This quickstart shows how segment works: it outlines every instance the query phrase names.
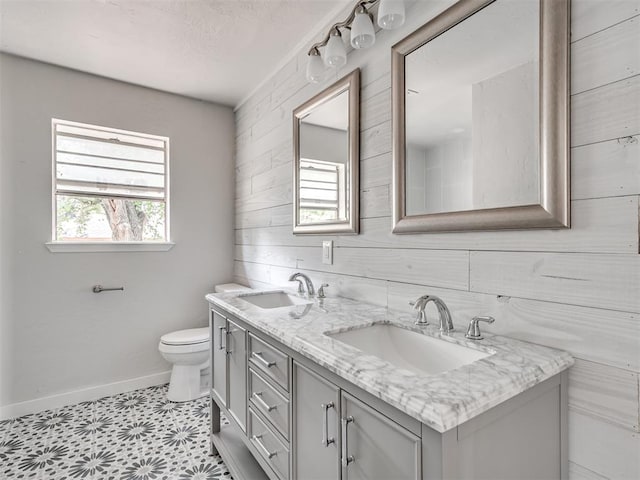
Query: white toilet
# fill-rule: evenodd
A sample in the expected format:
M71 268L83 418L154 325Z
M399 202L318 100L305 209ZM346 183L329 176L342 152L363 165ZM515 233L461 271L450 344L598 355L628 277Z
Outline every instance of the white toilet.
M167 397L169 401L182 402L193 400L207 394L206 388L201 388L201 372L209 367L210 349L210 337L209 328L204 327L175 331L162 336L158 348L164 358L173 365ZM216 293L250 290L248 287L233 283L218 285L214 288Z
M205 327L177 331L166 334L161 337L159 345L159 351L166 360L173 364L169 388L167 396L168 400L175 402L183 402L195 399L207 393L201 391L201 370L207 368L209 363L209 329Z

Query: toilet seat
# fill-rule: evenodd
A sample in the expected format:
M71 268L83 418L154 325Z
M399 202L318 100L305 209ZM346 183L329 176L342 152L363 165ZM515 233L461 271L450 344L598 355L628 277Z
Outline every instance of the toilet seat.
M173 345L166 344L162 342L159 343L158 348L161 353L174 354L186 354L199 352L203 351L207 351L209 348L209 341L202 342L193 344Z
M181 346L201 344L209 342L209 328L204 327L202 328L195 328L176 331L163 335L160 340L160 343L169 346Z

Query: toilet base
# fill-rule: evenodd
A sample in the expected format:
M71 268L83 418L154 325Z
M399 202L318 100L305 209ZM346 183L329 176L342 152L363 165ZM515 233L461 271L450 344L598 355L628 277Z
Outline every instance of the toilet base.
M174 365L171 374L169 387L167 395L168 400L174 402L184 402L194 400L207 394L201 391L201 377L200 373L203 368L206 368L207 364L201 365Z

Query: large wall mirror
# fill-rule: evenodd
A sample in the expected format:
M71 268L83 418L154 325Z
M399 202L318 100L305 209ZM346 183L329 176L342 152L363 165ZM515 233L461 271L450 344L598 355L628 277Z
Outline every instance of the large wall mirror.
M358 68L293 111L294 129L294 234L358 233L359 227L359 84L360 72Z
M542 228L564 228L569 226L569 0L461 0L392 48L392 68L394 188L394 233Z

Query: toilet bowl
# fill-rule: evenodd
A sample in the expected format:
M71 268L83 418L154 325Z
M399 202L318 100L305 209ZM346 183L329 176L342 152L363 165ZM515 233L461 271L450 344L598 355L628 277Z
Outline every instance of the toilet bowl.
M205 327L177 331L166 334L161 337L158 348L163 357L173 365L167 397L169 401L182 402L193 400L207 393L201 391L200 372L209 366L209 329Z

